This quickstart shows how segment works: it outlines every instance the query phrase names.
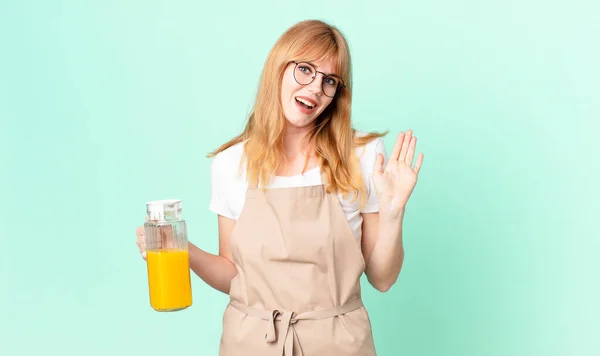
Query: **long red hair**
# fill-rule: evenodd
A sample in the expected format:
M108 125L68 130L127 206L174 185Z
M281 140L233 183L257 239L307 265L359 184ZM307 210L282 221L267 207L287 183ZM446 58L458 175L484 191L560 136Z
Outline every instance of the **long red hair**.
M328 180L327 190L331 192L354 193L354 198L361 196L361 204L364 203L365 186L360 173L360 169L355 151L357 147L365 144L374 138L383 136L387 133L372 132L358 138L351 124L351 103L352 99L351 62L348 44L343 35L337 28L319 20L306 20L296 24L281 35L269 53L264 65L254 106L242 133L222 145L207 156L211 157L235 144L245 141L244 156L247 167L247 182L266 187L273 176L277 174L283 154L283 141L285 122L280 96L282 79L286 66L292 61L333 60L335 72L339 74L347 87L338 92L330 104L315 121L314 127L308 135L308 143L313 147Z

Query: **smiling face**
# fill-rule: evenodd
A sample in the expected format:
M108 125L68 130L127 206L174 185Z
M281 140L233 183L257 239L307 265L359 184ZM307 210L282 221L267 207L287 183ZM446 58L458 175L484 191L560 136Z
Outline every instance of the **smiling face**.
M314 67L307 66L302 64L289 63L285 70L282 81L281 94L281 101L287 126L295 128L310 128L319 116L330 104L333 100L331 93L334 92L338 83L336 77L326 77L321 73L335 74L332 60L325 60L323 61L314 61L310 62ZM309 82L314 75L317 75L311 83L304 85L299 83ZM325 88L325 94L323 88Z

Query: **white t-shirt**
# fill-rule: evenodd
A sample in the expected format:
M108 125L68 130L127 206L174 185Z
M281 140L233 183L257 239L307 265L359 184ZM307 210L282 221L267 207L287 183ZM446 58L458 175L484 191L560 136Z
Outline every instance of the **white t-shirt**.
M245 196L248 185L246 179L245 164L240 172L239 165L243 155L244 142L241 142L226 149L215 156L211 165L211 198L209 208L214 213L237 220L241 213L245 200ZM365 206L360 211L360 198L352 201L353 195L349 194L345 197L338 195L342 208L347 218L355 237L360 240L362 233L361 227L362 223L362 213L378 212L378 198L371 177L376 162L376 158L379 153L383 154L385 163L387 159L383 138L375 138L363 146L357 147L356 153L360 158L360 167L363 180L365 182L367 198ZM268 189L321 185L322 181L319 166L302 174L294 176L275 176L271 182ZM362 132L356 132L359 136L365 134Z

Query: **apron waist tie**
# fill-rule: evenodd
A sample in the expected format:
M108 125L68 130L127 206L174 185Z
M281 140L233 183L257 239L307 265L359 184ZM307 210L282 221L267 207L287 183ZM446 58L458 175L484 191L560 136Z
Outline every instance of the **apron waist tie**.
M231 306L248 315L268 321L268 328L265 337L267 343L277 342L279 333L286 341L280 344L278 355L292 356L293 352L294 344L299 345L297 334L293 325L300 320L312 320L323 319L333 317L353 311L363 306L362 299L358 298L346 304L336 307L297 314L292 311L284 311L278 310L268 311L250 307L238 302L234 300L230 301ZM275 329L275 321L281 321L281 326L278 334ZM299 354L302 355L301 349Z

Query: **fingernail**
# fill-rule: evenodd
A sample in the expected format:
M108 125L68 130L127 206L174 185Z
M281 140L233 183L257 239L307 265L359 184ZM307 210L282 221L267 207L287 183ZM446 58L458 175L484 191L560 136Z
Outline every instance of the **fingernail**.
M145 260L146 256L146 252L144 252L146 251L142 252L142 256Z

